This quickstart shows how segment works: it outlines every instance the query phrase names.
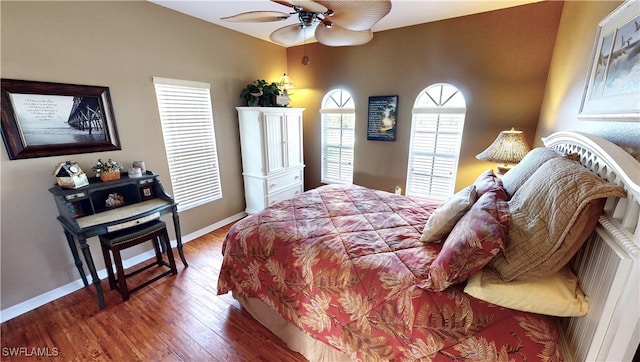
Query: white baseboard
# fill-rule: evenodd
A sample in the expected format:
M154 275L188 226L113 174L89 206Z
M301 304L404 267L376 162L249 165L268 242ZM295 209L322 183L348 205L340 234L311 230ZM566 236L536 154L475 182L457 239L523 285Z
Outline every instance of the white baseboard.
M85 287L81 279L76 280L13 306L0 311L0 323L2 323L41 306L54 300ZM181 237L184 244L199 237L244 217L246 213L242 212L237 214L189 234ZM123 267L128 268L156 256L154 250L150 250L134 256L123 261ZM107 277L107 270L104 268L96 272L101 280ZM89 287L93 288L91 282L92 278L88 274L87 279L90 283ZM176 240L172 240L171 243L174 248L177 244ZM179 256L175 258L179 261Z

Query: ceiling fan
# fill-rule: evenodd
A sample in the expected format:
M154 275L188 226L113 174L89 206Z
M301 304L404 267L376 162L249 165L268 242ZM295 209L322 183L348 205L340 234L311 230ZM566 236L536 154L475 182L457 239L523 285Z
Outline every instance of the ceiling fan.
M283 21L294 15L298 16L299 23L282 27L274 31L270 36L271 40L284 46L292 46L301 43L314 36L319 43L329 46L352 46L364 44L370 41L373 36L372 27L381 19L390 12L391 6L390 0L315 0L270 0L276 3L292 8L293 12L288 13L276 11L250 11L227 17L221 18L221 20L237 22L266 22Z

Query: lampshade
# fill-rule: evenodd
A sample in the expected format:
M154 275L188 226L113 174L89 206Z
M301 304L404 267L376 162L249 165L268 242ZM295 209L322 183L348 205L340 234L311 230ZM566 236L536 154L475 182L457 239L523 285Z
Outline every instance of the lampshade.
M487 161L499 163L498 167L499 173L506 173L510 167L506 164L516 164L521 161L524 156L528 153L530 149L527 145L522 131L518 131L512 128L511 130L505 131L501 131L498 136L488 148L476 156L477 159Z
M284 73L280 78L277 84L279 88L283 90L287 90L291 89L295 87L291 78Z

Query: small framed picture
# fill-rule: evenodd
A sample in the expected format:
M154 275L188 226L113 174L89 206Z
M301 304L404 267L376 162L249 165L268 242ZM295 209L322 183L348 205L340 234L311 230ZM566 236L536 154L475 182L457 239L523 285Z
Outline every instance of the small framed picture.
M140 188L141 196L144 201L154 198L153 189L151 185L147 185L149 186L144 186Z
M367 140L392 141L396 141L397 121L398 95L394 96L379 96L369 97L368 112L368 119Z
M85 216L84 212L80 203L81 202L72 202L67 204L70 211L70 213L74 219L80 217Z

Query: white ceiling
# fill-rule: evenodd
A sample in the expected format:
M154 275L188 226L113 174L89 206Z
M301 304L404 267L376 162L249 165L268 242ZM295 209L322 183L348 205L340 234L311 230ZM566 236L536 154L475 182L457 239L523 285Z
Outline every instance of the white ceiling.
M223 21L220 18L244 12L262 10L289 12L291 8L266 0L147 0L168 8L206 21L239 32L270 42L269 34L280 27L297 23L297 17L293 16L284 21L264 23L238 23ZM408 26L499 9L537 2L542 0L398 0L392 0L392 7L391 12L377 23L373 30L375 32Z

